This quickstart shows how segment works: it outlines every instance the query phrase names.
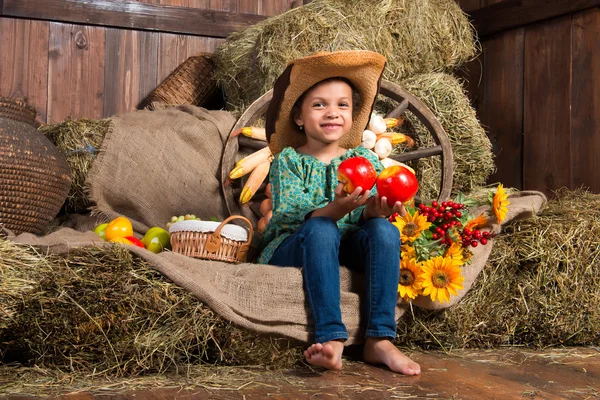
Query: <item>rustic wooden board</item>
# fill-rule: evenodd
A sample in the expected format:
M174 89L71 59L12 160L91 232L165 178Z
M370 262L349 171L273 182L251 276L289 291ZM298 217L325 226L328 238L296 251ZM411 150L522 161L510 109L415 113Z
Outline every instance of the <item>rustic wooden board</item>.
M465 12L469 12L480 8L480 0L457 0L457 1L460 6Z
M600 193L600 129L600 9L592 9L573 16L573 25L572 46L573 50L572 63L571 155L573 160L571 169L572 187L586 186L596 193Z
M49 123L56 123L64 120L68 117L75 118L100 118L103 112L104 76L104 28L60 23L50 23L49 51L48 78L48 114L47 119Z
M259 14L258 9L259 11L259 1L261 0L239 0L239 12L242 13L255 14Z
M68 0L4 0L0 15L26 18L68 22L124 28L220 37L225 37L234 32L261 21L265 18L259 15L245 14L235 12L176 7L157 4L148 4L130 1L116 0L88 1ZM282 1L268 0L277 3Z
M570 157L570 146L571 96L570 92L571 68L571 17L568 16L526 28L525 37L524 112L524 137L523 188L540 190L548 194L561 187L569 187L572 161Z
M106 28L106 67L105 78L106 82L104 104L104 116L108 117L116 114L135 110L144 98L157 84L158 73L156 69L158 50L158 37L149 36L155 34L147 32ZM145 73L147 68L154 68L155 72Z
M523 87L524 59L523 55L524 43L524 27L492 37L483 43L485 66L483 73L484 86L480 108L480 117L492 143L497 171L488 178L488 183L494 183L499 182L508 187L523 188L522 176L523 172Z
M293 2L293 0L260 0L262 4L259 8L259 12L263 15L269 16L273 16L278 15L290 9Z
M49 22L20 20L11 18L0 18L0 96L15 98L27 98L28 102L39 112L38 121L46 122L47 108L48 73L48 55Z
M470 13L478 32L481 37L501 32L544 20L561 16L591 8L600 6L600 0L571 0L567 1L529 0L504 0L480 9L474 10Z

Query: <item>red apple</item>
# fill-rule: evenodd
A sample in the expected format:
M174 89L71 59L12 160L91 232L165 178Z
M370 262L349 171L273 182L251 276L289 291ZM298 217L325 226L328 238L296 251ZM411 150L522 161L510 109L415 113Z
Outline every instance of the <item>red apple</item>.
M379 196L387 198L387 203L391 206L398 201L404 203L414 197L418 190L418 182L414 173L404 166L398 165L394 165L384 169L377 178L376 185Z
M355 156L342 161L339 166L337 172L337 179L341 182L347 182L344 186L344 192L351 194L359 185L363 190L361 193L366 190L370 190L374 185L377 178L377 173L371 162L366 158L359 156Z

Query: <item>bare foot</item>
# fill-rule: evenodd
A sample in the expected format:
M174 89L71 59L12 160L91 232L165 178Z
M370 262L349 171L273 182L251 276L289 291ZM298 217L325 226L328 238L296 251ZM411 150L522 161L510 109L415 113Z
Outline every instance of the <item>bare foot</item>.
M392 371L407 375L420 375L420 366L403 353L390 341L385 338L368 337L364 347L364 358L365 362L373 364L386 364Z
M304 353L305 358L309 364L323 367L327 369L338 370L342 368L342 356L344 345L342 341L331 341L323 344L317 343L310 346Z

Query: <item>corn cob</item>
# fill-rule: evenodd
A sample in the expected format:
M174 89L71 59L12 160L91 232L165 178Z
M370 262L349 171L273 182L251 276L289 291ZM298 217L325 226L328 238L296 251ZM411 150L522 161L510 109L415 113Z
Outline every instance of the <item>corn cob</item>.
M273 159L272 155L258 164L251 173L246 182L244 186L240 195L240 204L246 204L253 196L269 174L270 165Z
M228 177L233 180L241 177L251 172L263 161L267 159L272 156L271 152L269 147L266 147L251 154L237 162L235 166L231 171Z

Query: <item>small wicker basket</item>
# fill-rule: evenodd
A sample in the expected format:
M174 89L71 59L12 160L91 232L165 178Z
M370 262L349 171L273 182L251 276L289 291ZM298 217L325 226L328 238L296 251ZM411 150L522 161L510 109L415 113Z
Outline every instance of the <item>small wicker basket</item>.
M230 262L245 262L252 241L253 229L251 222L245 217L237 215L232 215L220 223L209 221L183 221L172 224L169 229L172 251L191 257L202 259ZM248 231L240 226L226 223L235 219L240 219L246 222L249 227Z
M143 103L144 108L151 110L160 109L168 106L189 104L199 106L203 106L211 100L218 93L218 89L216 81L214 77L215 64L210 53L201 53L187 59L181 64L155 89L146 98Z

